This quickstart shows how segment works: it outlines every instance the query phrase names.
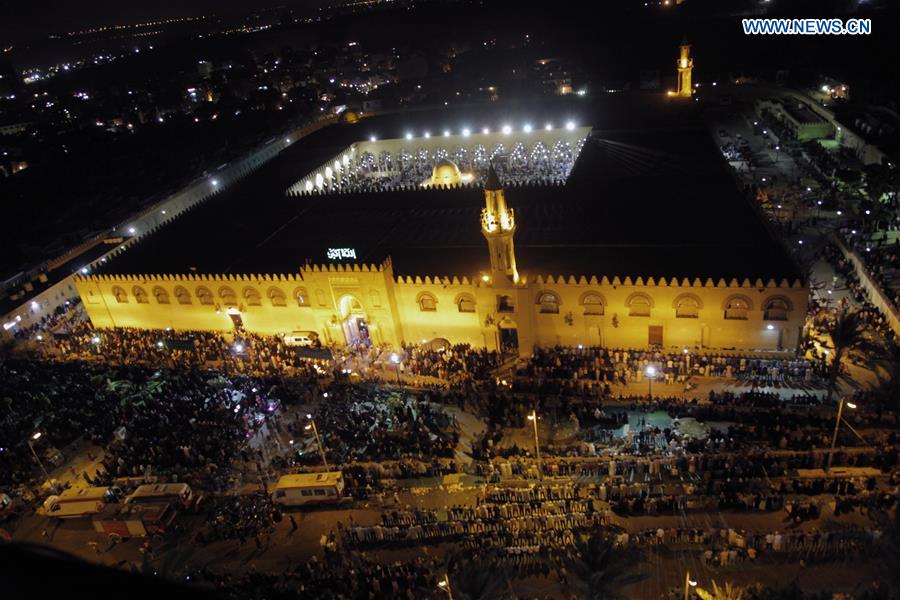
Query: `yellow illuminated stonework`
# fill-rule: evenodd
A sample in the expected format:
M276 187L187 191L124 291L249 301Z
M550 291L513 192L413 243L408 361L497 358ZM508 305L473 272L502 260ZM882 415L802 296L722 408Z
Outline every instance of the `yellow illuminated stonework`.
M470 173L463 173L455 163L448 159L441 159L432 167L432 176L423 183L423 187L444 186L457 186L462 184L471 182L475 177Z
M677 62L677 71L678 75L677 88L675 95L682 97L690 97L692 94L692 84L691 79L693 64L693 60L690 56L691 45L684 41L680 47L680 57Z
M237 329L273 335L315 331L325 343L342 345L366 338L374 344L397 346L401 343L437 339L529 354L535 346L566 345L599 345L622 348L642 348L654 343L668 347L768 350L797 347L807 311L808 288L800 281L650 278L588 275L530 275L517 271L514 242L516 222L513 210L506 205L505 193L492 168L485 184L485 202L480 224L491 258L491 273L473 273L468 277L396 276L390 258L381 264L337 264L304 266L297 273L249 274L87 275L74 280L92 323L99 328L124 327L231 332Z

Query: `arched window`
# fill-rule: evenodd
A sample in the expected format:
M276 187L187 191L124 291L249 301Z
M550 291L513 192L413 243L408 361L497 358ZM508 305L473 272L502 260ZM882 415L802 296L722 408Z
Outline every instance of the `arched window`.
M605 303L603 298L600 294L594 293L587 293L582 297L581 302L584 308L584 315L602 316L605 312Z
M201 286L196 289L196 295L201 305L211 305L215 304L213 295L211 291L205 287Z
M169 293L163 288L158 286L153 288L153 294L158 304L169 304L170 300Z
M699 301L696 297L689 295L683 295L676 299L675 306L676 318L698 318L701 306Z
M307 307L311 306L310 301L310 297L305 287L298 287L294 292L294 297L299 307Z
M149 298L147 292L141 287L135 285L132 292L134 296L137 303L144 304L149 303Z
M181 286L175 286L174 292L176 299L178 303L183 305L187 305L191 304L191 299L190 295L188 291L185 287Z
M286 307L286 297L283 291L276 287L272 287L268 290L267 295L273 307Z
M750 301L744 297L738 296L730 297L726 302L724 312L724 318L730 320L747 320L750 307Z
M463 313L472 313L476 312L476 306L474 298L468 294L461 294L456 301L458 308L458 312Z
M113 288L112 292L118 304L119 303L128 303L128 299L127 294L123 288L117 286Z
M247 306L261 306L261 297L257 289L248 286L244 288L243 293L243 297L245 302Z
M559 298L554 292L545 291L540 293L537 300L537 304L539 305L539 312L543 314L559 314L559 307L560 303Z
M764 305L764 319L767 320L784 321L788 319L788 312L792 309L789 303L785 298L776 297L768 300Z
M437 302L435 297L429 293L421 293L417 299L417 302L421 311L428 312L432 312L436 311Z
M649 317L652 306L652 301L650 297L642 293L631 294L626 303L629 310L629 316Z
M237 306L237 296L232 288L224 286L219 289L218 293L220 298L225 306Z

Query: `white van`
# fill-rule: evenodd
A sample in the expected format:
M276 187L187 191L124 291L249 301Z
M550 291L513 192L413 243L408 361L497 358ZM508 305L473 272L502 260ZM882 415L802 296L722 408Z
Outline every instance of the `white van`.
M340 471L316 473L286 475L281 477L272 493L273 502L282 506L300 506L309 504L332 503L340 502L343 498L344 484L342 475Z
M291 346L310 347L314 347L318 345L319 335L313 331L294 331L284 336L284 343Z
M188 484L182 483L170 483L166 484L159 484L141 485L125 500L125 504L134 504L151 503L170 502L177 503L181 508L188 509L190 508L194 498L192 490Z
M81 489L68 489L57 495L51 495L44 501L42 509L39 513L52 518L77 518L96 514L102 510L107 502L116 502L121 495L121 490L114 487L90 487Z

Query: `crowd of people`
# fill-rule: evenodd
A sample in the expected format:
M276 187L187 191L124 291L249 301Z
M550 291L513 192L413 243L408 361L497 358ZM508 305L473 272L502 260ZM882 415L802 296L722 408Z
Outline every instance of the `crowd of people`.
M688 349L677 351L625 349L614 349L599 347L558 347L536 348L529 360L517 368L515 375L518 387L547 384L554 388L567 381L577 384L583 389L585 384L621 384L643 381L650 377L665 383L682 383L695 376L716 377L748 382L755 386L804 387L820 387L823 374L821 366L802 358L784 359L742 355L693 352Z
M319 405L314 415L326 451L334 463L344 463L414 458L424 462L434 458L453 458L459 439L459 430L453 415L444 411L441 406L424 400L418 393L375 386L333 386Z
M882 291L894 309L900 306L900 278L897 270L900 261L897 231L900 227L900 218L895 216L889 223L879 220L864 220L847 224L837 229L837 233L848 248L852 250L863 263L869 276Z
M450 160L464 173L473 176L462 184L480 189L487 178L489 168L492 164L498 176L505 186L512 187L523 185L561 185L567 180L584 141L580 140L574 147L564 140L560 140L551 148L540 142L530 149L521 143L508 148L499 145L491 149L476 144L471 152L459 146L451 152L441 149L431 152L421 149L412 152L403 150L395 156L386 151L377 156L364 151L354 163L337 172L335 182L329 185L329 190L343 192L376 192L393 190L416 189L431 182L434 166L442 160ZM311 180L300 193L320 193L326 189L315 186ZM442 188L450 187L443 184L435 184Z
M499 365L499 356L496 351L474 348L467 344L462 344L434 349L427 346L410 344L402 346L407 358L406 367L413 375L437 378L457 385L470 381L483 381L491 378Z
M177 482L188 479L219 490L228 485L233 463L239 458L247 440L270 419L277 401L269 394L274 390L255 378L241 375L229 377L217 372L154 370L139 365L115 366L97 363L71 362L42 364L28 361L6 361L0 365L0 396L5 405L1 436L8 441L0 454L0 482L13 485L25 483L36 470L31 449L39 457L84 439L104 449L101 468L84 476L93 484L108 484L119 478L161 476Z
M73 326L71 330L42 340L44 356L53 360L95 360L119 364L192 369L215 368L226 372L262 376L290 375L295 378L313 378L330 365L328 360L311 359L298 353L296 347L288 345L282 336L266 336L244 332L226 335L219 332L205 331L176 332L169 330L152 330L129 328L95 329L86 321Z
M622 532L617 538L616 543L621 546L635 545L649 547L666 545L670 548L701 548L701 563L715 568L733 566L745 561L771 561L802 556L805 562L841 559L850 554L859 555L878 551L878 544L882 541L883 533L879 528L849 527L827 531L818 529L803 530L797 529L782 531L777 530L754 532L729 528L680 528L652 528L632 533Z
M275 510L271 499L265 492L256 494L225 497L220 499L208 514L204 529L197 533L197 541L204 544L220 540L238 539L242 547L250 538L254 540L258 548L262 549L262 538L273 530Z
M411 599L437 597L438 592L443 594L438 586L439 574L444 567L443 562L435 558L417 557L408 561L380 562L362 554L356 554L337 562L320 560L315 556L277 573L262 573L254 570L244 573L223 572L218 573L209 568L196 569L188 576L191 581L201 584L213 584L224 597L239 600L250 598L289 598L301 600L379 598L384 597Z

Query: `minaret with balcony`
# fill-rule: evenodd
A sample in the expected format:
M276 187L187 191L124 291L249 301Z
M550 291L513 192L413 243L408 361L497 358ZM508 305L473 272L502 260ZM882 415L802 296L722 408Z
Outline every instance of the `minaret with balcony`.
M514 211L507 206L505 198L505 192L491 163L487 178L484 185L485 205L481 216L482 232L488 243L491 262L491 277L493 281L498 283L505 280L518 284L519 276L516 267L516 263L514 247L514 236L516 228Z
M693 60L690 56L691 45L685 39L680 46L680 56L677 62L677 68L678 78L676 95L682 97L690 97L692 94L692 85L691 80L693 64Z

